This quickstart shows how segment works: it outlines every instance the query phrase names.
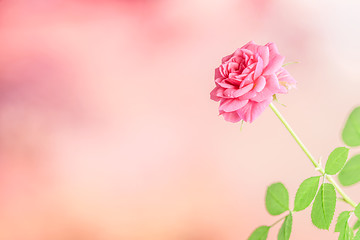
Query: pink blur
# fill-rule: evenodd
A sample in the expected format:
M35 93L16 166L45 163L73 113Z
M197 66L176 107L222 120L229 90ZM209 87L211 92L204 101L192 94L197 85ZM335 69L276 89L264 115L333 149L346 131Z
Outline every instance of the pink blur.
M209 93L213 87L213 72L220 63L220 58L253 39L260 44L276 42L280 52L289 62L296 61L301 62L286 67L298 83L297 89L278 99L288 107L277 106L316 157L326 159L332 149L342 145L339 135L347 114L360 103L358 89L360 89L359 46L360 3L354 0L343 2L328 1L198 0L131 0L126 1L74 0L1 0L0 8L0 240L224 240L246 239L253 229L260 225L274 223L277 219L267 214L264 205L264 196L267 185L281 180L288 187L292 200L302 179L317 173L269 108L250 125L246 124L240 132L240 125L225 122L217 113L217 104L209 99ZM330 232L316 230L311 224L309 210L295 215L292 239L337 239L337 235ZM347 192L356 200L360 201L360 195L356 188L347 188ZM276 229L270 233L269 239L276 239ZM338 211L346 207L339 204Z

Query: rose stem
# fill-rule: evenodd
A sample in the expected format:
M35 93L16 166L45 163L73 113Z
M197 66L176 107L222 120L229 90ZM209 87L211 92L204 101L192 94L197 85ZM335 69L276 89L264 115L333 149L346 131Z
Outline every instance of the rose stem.
M343 197L344 201L351 205L351 206L355 208L356 206L355 202L346 194L330 175L326 175L325 171L322 167L314 158L309 151L296 134L281 114L274 105L273 103L270 103L270 107L289 132L310 160L315 167L323 176L325 175L328 181L333 185L339 194Z

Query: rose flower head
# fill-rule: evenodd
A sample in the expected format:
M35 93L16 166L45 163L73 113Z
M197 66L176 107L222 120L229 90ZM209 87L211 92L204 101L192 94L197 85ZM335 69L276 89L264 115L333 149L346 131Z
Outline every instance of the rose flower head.
M259 116L271 102L274 94L282 94L287 93L289 88L295 87L296 82L282 66L284 61L284 57L280 55L276 46L274 43L269 43L264 46L258 45L252 41L238 49L232 54L223 58L222 63L215 71L215 82L216 86L210 94L211 99L215 101L220 101L219 114L223 116L226 121L235 122L242 120L246 122L251 122Z

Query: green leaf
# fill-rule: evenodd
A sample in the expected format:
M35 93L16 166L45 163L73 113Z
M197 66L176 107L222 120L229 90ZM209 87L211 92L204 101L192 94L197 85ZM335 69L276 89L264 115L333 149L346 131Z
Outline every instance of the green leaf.
M268 187L266 195L266 208L268 212L272 215L278 215L288 210L289 210L289 195L287 190L283 184L281 183L275 183Z
M343 130L342 135L343 140L346 145L351 146L360 146L360 107L357 107L351 112Z
M345 147L339 147L337 148L331 152L326 163L325 170L326 174L331 175L333 175L339 172L344 166L348 157L349 149Z
M353 240L360 240L360 230L358 230Z
M360 155L356 155L349 160L344 167L340 172L338 176L338 178L340 182L343 186L349 186L356 183L360 181Z
M295 198L294 207L294 211L299 211L303 210L309 206L315 197L316 193L318 189L319 185L320 176L315 176L317 177L311 177L303 181L297 191Z
M250 236L248 239L249 240L266 240L268 235L268 233L270 229L270 227L268 226L261 226L254 230L254 231Z
M279 231L278 236L278 240L289 240L290 238L292 227L293 218L291 212L285 219Z
M341 213L338 217L337 222L335 228L335 232L343 232L345 229L345 227L350 216L350 211L345 211Z
M360 219L360 202L356 207L354 212L356 217L359 219Z
M341 240L352 240L354 235L352 228L350 227L347 221L343 224L345 224L344 227L343 231L341 231L338 239Z
M323 183L325 184L322 184L313 204L313 206L311 214L312 223L317 227L320 229L324 229L328 230L329 228L334 215L336 202L336 194L335 189L332 184L327 183Z
M358 229L360 226L360 221L358 221L360 220L356 221L353 227L354 230Z

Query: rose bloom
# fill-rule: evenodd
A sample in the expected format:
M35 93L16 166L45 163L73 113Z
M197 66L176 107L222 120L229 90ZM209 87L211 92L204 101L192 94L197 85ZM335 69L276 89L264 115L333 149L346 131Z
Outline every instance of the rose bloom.
M247 122L251 122L257 118L271 102L274 94L283 93L287 93L290 88L295 86L296 82L282 66L284 61L284 57L280 55L276 46L274 43L269 43L264 46L258 45L252 41L238 49L232 54L223 58L222 63L215 71L215 80L216 86L210 94L212 100L220 101L219 114L223 116L226 121L235 122L242 120Z

